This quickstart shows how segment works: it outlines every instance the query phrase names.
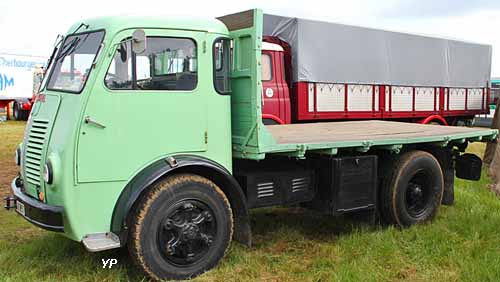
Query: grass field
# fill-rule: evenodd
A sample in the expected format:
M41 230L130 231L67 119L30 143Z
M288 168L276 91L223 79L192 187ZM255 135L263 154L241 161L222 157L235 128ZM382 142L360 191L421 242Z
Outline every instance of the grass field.
M250 249L234 243L226 257L216 269L200 277L195 281L402 281L500 281L500 200L486 188L488 181L484 176L480 182L456 181L456 206L442 208L438 217L433 223L404 230L373 224L370 215L335 218L323 216L296 208L285 209L281 208L252 211L252 224L255 245ZM0 214L0 281L148 281L131 264L124 249L94 254L86 252L80 243L70 241L62 236L36 228L14 213L1 209ZM8 191L8 187L17 170L13 163L13 151L22 138L24 123L9 122L0 124L0 194L5 195ZM103 269L101 259L118 258L118 265L111 269ZM483 144L473 144L470 149L479 154L485 149Z

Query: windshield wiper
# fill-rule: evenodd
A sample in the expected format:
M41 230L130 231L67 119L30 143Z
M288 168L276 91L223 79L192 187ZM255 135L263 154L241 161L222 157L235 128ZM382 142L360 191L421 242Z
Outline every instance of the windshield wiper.
M61 51L58 56L57 55L56 61L59 61L60 59L65 57L74 51L81 39L78 37L74 38L74 39L64 46L62 47ZM66 47L67 46L69 47Z
M69 42L63 46L62 47L56 59L56 61L58 61L62 58L66 57L66 56L71 54L75 51L81 40L78 36L76 38ZM72 33L66 36L67 39L76 33L84 26L87 30L89 26L89 25L82 22ZM85 38L83 41L87 40ZM67 48L65 47L68 46Z

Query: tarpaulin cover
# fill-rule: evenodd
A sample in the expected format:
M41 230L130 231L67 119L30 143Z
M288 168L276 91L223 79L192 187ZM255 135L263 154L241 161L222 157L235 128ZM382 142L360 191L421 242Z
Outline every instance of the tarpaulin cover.
M492 46L486 45L380 30L346 25L270 15L264 15L264 36L275 36L291 45L293 57L292 61L294 81L390 85L436 87L486 87L491 75Z

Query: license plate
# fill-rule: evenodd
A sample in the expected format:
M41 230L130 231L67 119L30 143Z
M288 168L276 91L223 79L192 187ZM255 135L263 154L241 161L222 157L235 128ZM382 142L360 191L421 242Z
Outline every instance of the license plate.
M16 211L20 214L24 216L25 216L25 208L24 204L18 201L16 201Z

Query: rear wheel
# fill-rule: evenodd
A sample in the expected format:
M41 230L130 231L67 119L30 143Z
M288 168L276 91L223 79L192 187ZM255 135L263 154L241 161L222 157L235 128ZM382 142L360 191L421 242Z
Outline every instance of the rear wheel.
M444 189L444 183L442 169L437 159L429 153L422 151L412 151L404 154L395 164L392 170L386 178L381 191L381 214L384 221L390 224L395 224L402 227L407 227L412 225L426 222L432 220L436 215L439 209Z
M214 267L222 258L231 241L233 229L233 223L232 212L228 200L221 190L212 182L205 178L196 175L184 174L166 178L158 183L143 197L135 208L131 221L131 227L128 245L130 253L135 262L151 277L159 280L164 279L188 279L198 275Z

